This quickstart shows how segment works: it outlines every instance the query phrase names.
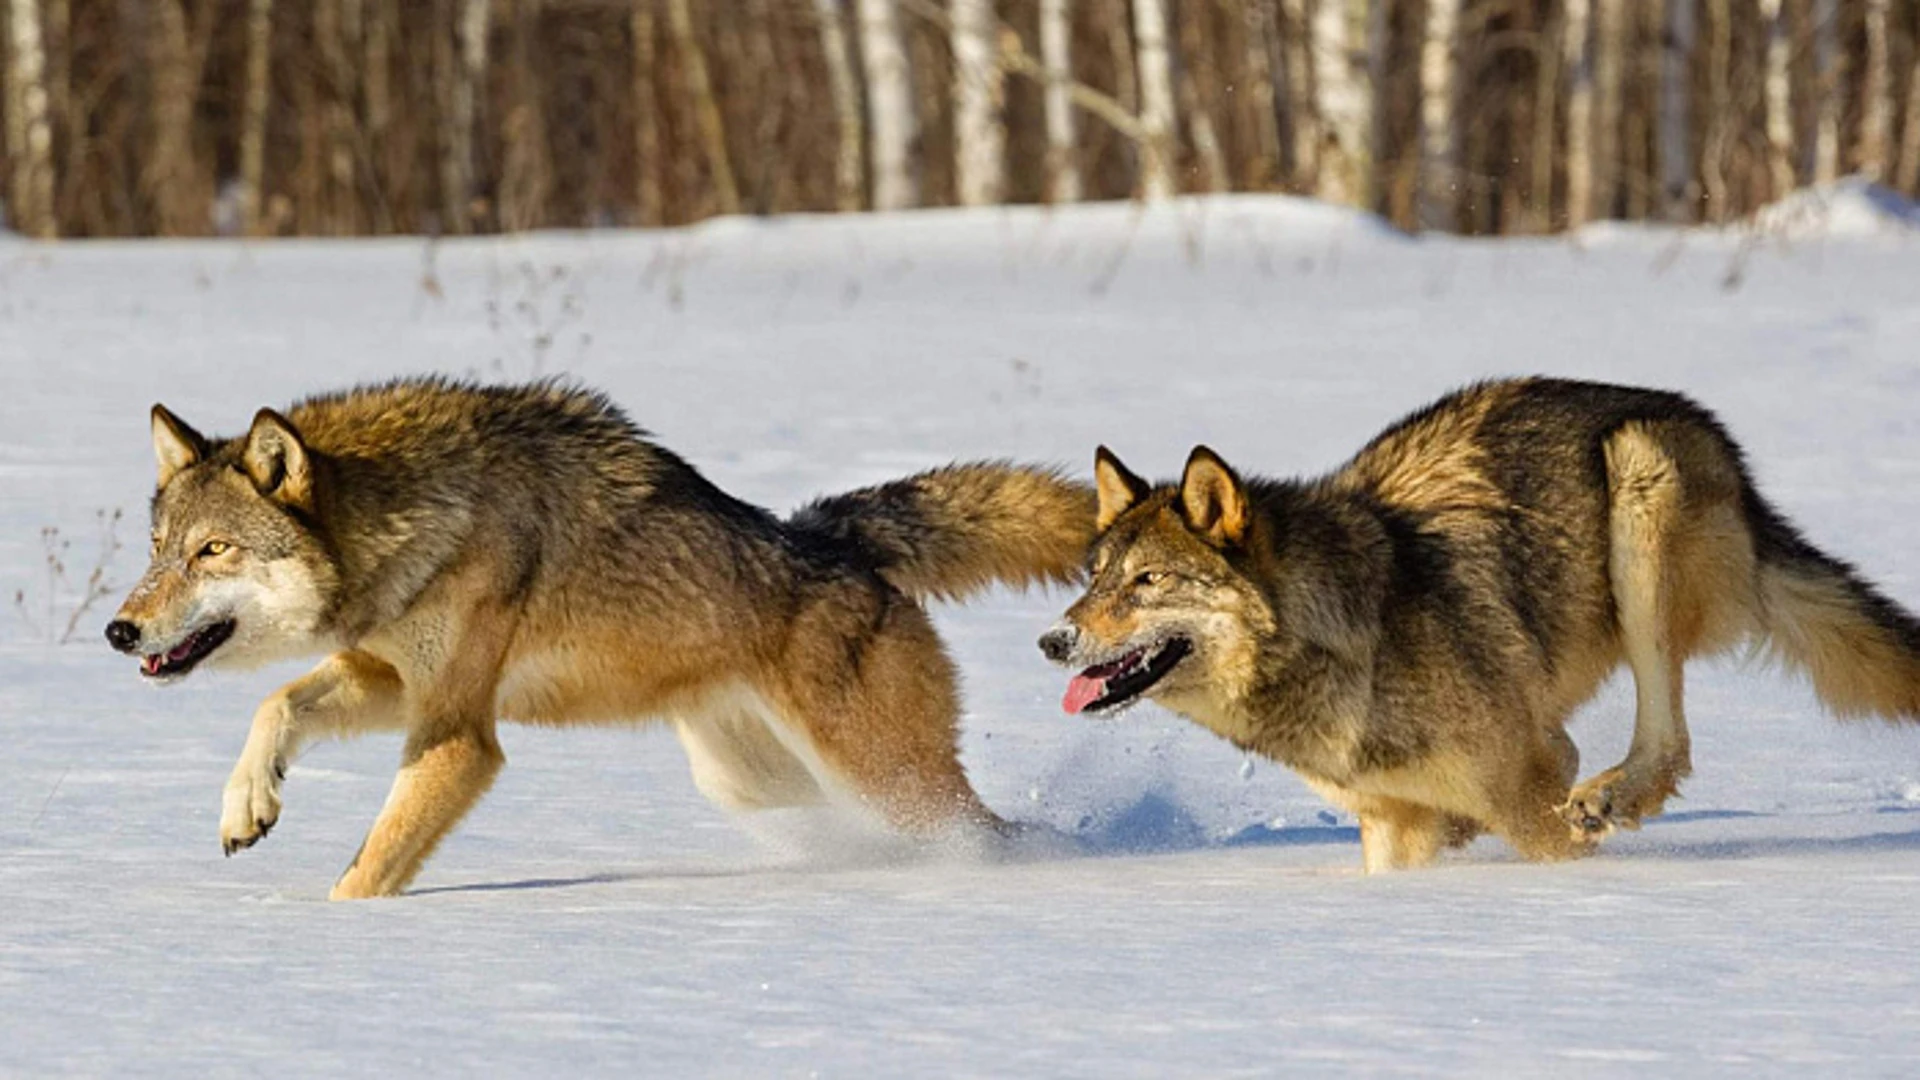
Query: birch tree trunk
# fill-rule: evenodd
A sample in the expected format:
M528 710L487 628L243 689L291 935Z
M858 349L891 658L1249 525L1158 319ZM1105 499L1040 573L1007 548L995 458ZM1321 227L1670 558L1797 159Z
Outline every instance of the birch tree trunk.
M1686 221L1692 218L1693 163L1691 158L1690 101L1690 64L1696 29L1694 0L1666 0L1665 40L1662 55L1658 118L1659 165L1661 181L1661 214L1668 221Z
M1838 176L1839 162L1840 84L1838 66L1838 0L1813 0L1814 74L1817 115L1813 153L1812 174L1816 183L1830 183Z
M1366 0L1318 0L1311 26L1314 45L1314 76L1328 135L1319 169L1317 193L1323 199L1357 205L1365 201L1370 164L1368 153L1372 137L1372 96L1362 28L1357 34L1352 7L1360 8L1360 28L1366 27Z
M695 32L689 0L667 0L668 23L685 73L695 119L708 169L708 178L713 191L716 212L725 215L739 213L740 199L727 147L723 119L714 95L705 57Z
M1421 101L1421 225L1432 230L1452 227L1458 187L1454 132L1455 43L1461 0L1428 0L1420 63ZM1568 0L1574 4L1584 4L1588 0Z
M1626 43L1629 24L1624 0L1596 0L1593 40L1594 105L1592 127L1590 182L1587 197L1587 216L1589 220L1606 219L1613 216L1617 198L1621 117L1622 113Z
M1765 131L1767 142L1771 197L1778 200L1794 188L1795 139L1791 100L1791 36L1788 17L1782 0L1761 0L1761 14L1766 26L1767 40L1764 81Z
M49 121L44 42L37 0L10 0L8 27L7 145L12 167L12 186L8 206L14 227L23 234L40 239L52 239L56 233L53 204L53 178L52 135Z
M1045 166L1048 202L1058 204L1077 202L1081 196L1081 183L1077 152L1075 116L1068 87L1072 79L1071 50L1071 0L1039 0L1039 33L1042 62L1046 76L1043 100L1047 152Z
M918 205L918 184L912 164L913 145L918 134L905 39L900 25L897 0L857 0L863 65L866 79L868 118L872 141L873 205L875 210L896 210Z
M1167 41L1167 12L1162 0L1134 0L1133 8L1138 75L1141 98L1141 120L1142 132L1141 185L1144 198L1154 201L1170 198L1177 190L1174 173L1177 144L1176 116L1171 61Z
M991 0L950 0L951 38L954 62L954 94L957 196L962 206L994 205L1000 201L1004 186L1005 132L1001 117L1001 104L1004 99L1003 76L997 58L997 21Z
M240 152L242 231L248 236L261 236L264 232L264 152L269 100L272 27L272 0L250 0L248 8L246 70Z
M858 211L865 206L864 167L862 157L865 140L865 124L859 101L859 88L854 77L850 50L845 30L842 0L816 0L815 7L837 122L836 185L836 206L843 211Z
M1887 160L1891 144L1891 110L1888 57L1888 0L1865 0L1864 14L1865 44L1865 67L1863 73L1859 144L1857 164L1860 172L1875 181L1887 175Z

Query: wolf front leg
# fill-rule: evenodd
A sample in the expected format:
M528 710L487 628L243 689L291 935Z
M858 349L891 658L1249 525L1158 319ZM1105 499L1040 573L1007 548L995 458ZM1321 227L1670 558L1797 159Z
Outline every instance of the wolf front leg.
M405 711L408 733L400 768L386 802L356 856L331 891L329 899L342 900L396 895L408 885L438 844L484 794L506 761L495 734L495 694L513 625L496 607L482 603L452 613L429 609L424 626L410 628L404 638L412 647L397 654L405 686Z
M245 745L224 789L220 829L223 851L229 856L262 840L277 822L281 807L280 788L286 769L305 745L317 737L346 735L401 726L402 683L394 669L366 653L346 651L329 657L308 674L281 687L258 707Z
M443 838L484 794L505 763L490 718L482 722L432 726L409 737L399 772L385 804L352 863L332 889L329 899L348 900L397 895L408 885Z

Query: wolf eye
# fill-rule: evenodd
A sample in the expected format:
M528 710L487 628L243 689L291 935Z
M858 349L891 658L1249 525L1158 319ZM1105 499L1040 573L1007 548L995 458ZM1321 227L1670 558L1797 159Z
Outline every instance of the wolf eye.
M1135 586L1150 586L1157 585L1165 581L1168 576L1167 572L1156 570L1143 571L1135 577L1134 582Z
M206 543L199 553L200 557L217 557L226 553L232 546L228 543L217 539Z

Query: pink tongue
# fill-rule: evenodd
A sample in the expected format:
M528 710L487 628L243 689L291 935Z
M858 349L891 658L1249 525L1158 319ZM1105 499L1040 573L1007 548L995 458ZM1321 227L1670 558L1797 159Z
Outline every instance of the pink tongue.
M1075 675L1070 681L1062 703L1064 711L1069 714L1078 714L1089 704L1098 699L1106 692L1106 679L1092 678L1085 675Z

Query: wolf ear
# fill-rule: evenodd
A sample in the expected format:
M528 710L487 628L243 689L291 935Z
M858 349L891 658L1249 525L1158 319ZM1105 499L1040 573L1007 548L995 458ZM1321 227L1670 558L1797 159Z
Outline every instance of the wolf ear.
M290 505L309 507L312 493L312 477L309 456L300 435L288 420L273 410L263 408L256 414L248 435L242 461L246 472L260 493Z
M1148 494L1151 486L1128 470L1111 451L1103 445L1096 449L1094 470L1097 495L1096 531L1105 531L1118 517Z
M208 445L204 437L160 404L154 404L150 418L153 443L158 469L156 486L164 488L174 476L205 459L208 453Z
M1249 518L1247 495L1242 481L1218 455L1203 445L1194 448L1185 467L1181 487L1181 504L1183 515L1189 527L1206 537L1214 545L1223 547L1238 544L1245 536Z

